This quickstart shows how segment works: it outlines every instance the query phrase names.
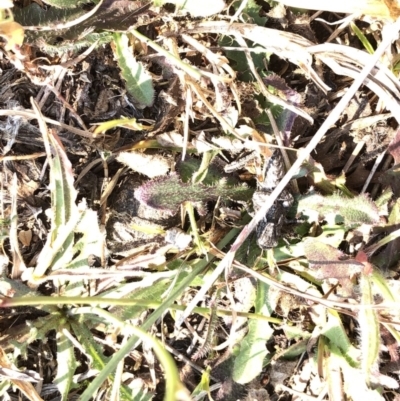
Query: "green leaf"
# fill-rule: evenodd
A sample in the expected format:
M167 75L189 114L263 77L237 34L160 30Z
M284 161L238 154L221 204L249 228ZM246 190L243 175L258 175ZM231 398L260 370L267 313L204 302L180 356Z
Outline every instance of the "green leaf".
M204 391L208 393L210 399L211 394L210 391L210 375L211 369L209 366L203 371L200 382L193 391L191 395L193 398L198 395L202 393Z
M69 393L73 383L73 377L76 369L79 365L76 360L76 357L74 351L74 346L70 339L65 335L63 329L69 329L65 326L59 326L57 332L57 373L53 383L57 385L58 391L60 392L62 401L66 401L68 399Z
M74 333L85 352L89 360L89 364L90 368L101 371L110 359L109 357L104 356L103 351L99 344L95 342L93 336L88 327L86 322L75 318L70 318L69 322Z
M253 82L255 79L249 69L248 62L244 53L243 50L230 50L225 52L226 56L236 64L235 69L239 74L240 79L246 82ZM247 23L254 23L260 26L265 26L267 18L260 16L261 6L256 4L255 0L248 0L241 14L241 18ZM260 74L264 68L264 60L270 58L264 47L260 47L252 42L248 41L248 46L251 50L251 57L255 66ZM219 46L236 47L241 48L236 41L226 36L224 36L219 39ZM237 1L232 4L236 12L243 1ZM257 48L260 50L257 52Z
M214 158L220 152L218 151L207 151L209 152L204 152L199 170L194 173L192 177L192 183L195 183L193 184L204 182L208 174L208 170L212 161Z
M356 367L359 365L358 358L359 360L360 353L350 342L339 316L337 312L331 309L327 309L327 317L328 317L326 325L323 326L321 333L323 335L329 339L331 343L338 347L342 351L346 358L346 359L351 366Z
M225 53L228 58L233 61L234 68L238 73L239 79L245 82L254 82L255 78L250 71L247 59L243 51L237 42L233 39L227 36L223 36L218 40L219 46L224 47L238 48L238 50L226 50ZM269 55L263 47L257 45L250 41L246 41L248 42L248 46L251 50L251 57L255 66L259 73L264 69L264 61L266 58L269 59Z
M136 288L138 287L137 283L127 283L123 284L119 287L114 289L109 292L102 293L101 296L105 298L122 297L126 299L134 298L140 300L147 300L151 302L163 301L163 295L168 289L171 283L171 279L163 279L153 283L149 286L144 288ZM141 313L149 308L148 307L136 305L138 306L129 306L113 307L112 311L115 316L122 320L134 319ZM132 284L134 286L134 290L128 291Z
M266 348L266 341L272 336L273 331L268 322L254 319L249 321L249 332L241 343L239 354L235 357L233 372L233 380L238 383L243 384L248 383L261 373L264 359L268 352ZM267 291L269 286L264 283L259 281L257 285L257 292L255 304L255 313L258 313L269 316L267 305L265 304Z
M239 181L236 177L231 174L226 174L222 169L218 161L214 162L210 162L207 166L205 178L201 182L205 185L215 185L222 179L226 180L226 184L229 186L239 185ZM201 167L202 163L204 163L204 158L201 162L198 158L187 156L184 161L180 161L177 166L177 171L183 182L188 183L186 182L192 181L192 177L194 177L198 171L203 170ZM204 152L207 153L213 153L211 152Z
M126 88L138 104L137 106L142 108L151 106L154 101L154 90L152 80L150 74L145 69L142 63L137 61L133 54L133 50L129 45L128 35L115 33L113 39L115 44L114 53L120 68L122 77L126 82Z

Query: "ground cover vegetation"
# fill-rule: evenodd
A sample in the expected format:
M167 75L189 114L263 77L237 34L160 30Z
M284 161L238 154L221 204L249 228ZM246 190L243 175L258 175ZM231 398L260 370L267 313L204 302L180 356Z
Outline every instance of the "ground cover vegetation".
M399 120L400 112L399 54L400 8L395 1L322 2L255 0L149 1L109 0L3 0L0 4L0 264L0 393L3 400L331 400L399 400L400 284Z

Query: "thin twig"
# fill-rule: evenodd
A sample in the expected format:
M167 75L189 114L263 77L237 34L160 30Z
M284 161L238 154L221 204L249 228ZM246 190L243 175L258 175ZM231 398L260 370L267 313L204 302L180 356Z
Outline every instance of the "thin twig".
M365 193L370 182L378 167L386 153L386 151L385 149L376 159L374 165L361 191L361 194Z

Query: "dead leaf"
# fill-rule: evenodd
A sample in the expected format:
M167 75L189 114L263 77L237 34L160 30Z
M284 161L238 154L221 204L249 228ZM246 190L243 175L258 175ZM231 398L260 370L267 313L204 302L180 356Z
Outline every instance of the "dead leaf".
M316 272L316 279L337 279L341 285L344 293L349 296L352 295L354 285L352 281L352 278L363 270L364 264L354 259L347 258L347 256L339 250L331 246L310 238L304 242L304 251L309 263L309 267Z
M389 145L388 150L394 159L396 165L400 163L400 130L397 130L397 131L393 139Z
M32 238L32 232L29 228L29 230L21 230L18 234L18 238L21 243L25 246L29 246L31 242Z

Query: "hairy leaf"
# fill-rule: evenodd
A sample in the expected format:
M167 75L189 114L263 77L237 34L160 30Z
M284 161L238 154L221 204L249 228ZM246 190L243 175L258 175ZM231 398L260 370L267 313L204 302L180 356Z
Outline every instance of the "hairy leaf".
M245 186L229 187L224 181L212 186L207 186L200 184L185 183L175 174L152 180L144 184L135 191L135 198L150 207L157 209L163 210L172 214L176 213L179 207L183 202L188 201L195 203L217 200L219 197L245 201L250 199L253 190Z
M323 196L313 192L312 194L300 197L298 205L298 213L302 213L305 215L311 211L317 211L319 215L322 219L329 214L334 214L336 222L337 223L343 222L346 227L352 227L359 226L363 224L377 224L379 221L379 210L372 200L366 196L362 195L352 198L346 198L336 194L329 196Z

